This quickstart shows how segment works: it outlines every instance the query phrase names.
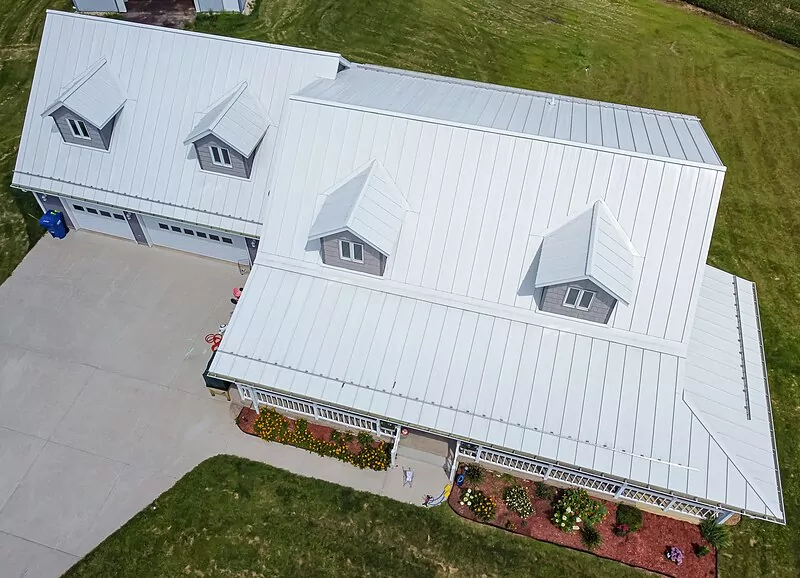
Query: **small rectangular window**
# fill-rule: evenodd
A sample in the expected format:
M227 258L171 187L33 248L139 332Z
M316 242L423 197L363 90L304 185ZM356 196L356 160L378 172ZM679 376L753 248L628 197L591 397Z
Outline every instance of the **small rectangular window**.
M363 245L344 240L339 240L340 250L340 255L341 259L356 262L363 263Z
M588 310L590 307L594 297L594 292L588 291L584 291L582 294L577 306L580 309Z
M196 234L197 237L202 238L207 238L207 237L206 233L199 231L197 231Z
M169 230L169 226L165 224L161 223L159 223L159 228L163 229L164 230Z
M98 213L99 212L95 209L90 207L87 207L86 209L89 213L97 215Z
M111 218L111 213L107 211L101 210L100 209L100 214L103 216L110 218Z
M216 241L220 241L220 237L214 234L209 234L209 238L212 240Z
M84 207L79 205L73 205L74 208L79 211L84 211Z
M176 226L171 226L171 229L172 231L180 233L181 232L181 228Z
M70 127L72 133L74 137L85 139L90 139L88 131L84 121L68 118L68 123Z
M125 220L125 218L123 215L114 213L113 216L116 219L121 220Z
M358 262L363 262L363 246L357 243L353 243L353 259Z
M222 242L228 244L232 244L232 239L224 237L222 237Z
M209 145L210 150L213 164L228 167L232 167L231 157L228 149L211 145Z
M183 232L188 235L194 235L194 231L193 231L189 229L184 229Z
M351 259L351 245L349 241L340 240L340 256L342 259L349 260Z

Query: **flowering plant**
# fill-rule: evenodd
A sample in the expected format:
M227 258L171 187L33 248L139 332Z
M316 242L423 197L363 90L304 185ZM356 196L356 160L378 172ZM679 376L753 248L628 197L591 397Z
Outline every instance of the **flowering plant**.
M675 546L671 546L667 548L665 553L665 557L669 560L673 562L677 565L681 565L684 560L684 552L679 548Z
M486 521L494 519L496 512L496 505L495 501L480 490L469 488L463 492L459 503L466 506L480 519Z
M630 531L629 525L622 523L618 523L614 525L613 530L614 534L618 536L626 536Z
M527 490L521 486L516 485L505 488L503 492L503 499L508 509L518 514L520 518L525 519L535 514L535 512L529 496Z
M596 526L600 524L607 514L607 509L601 502L592 499L584 489L565 489L559 498L554 504L552 522L562 531L570 533L579 529L579 524L584 523L591 526Z

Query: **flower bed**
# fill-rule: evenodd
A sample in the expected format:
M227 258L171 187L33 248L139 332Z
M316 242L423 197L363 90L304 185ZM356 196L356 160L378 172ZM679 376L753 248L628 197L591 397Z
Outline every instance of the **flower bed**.
M291 419L270 408L262 408L259 414L249 408L243 408L236 422L244 432L261 438L267 441L273 441L301 448L321 455L335 458L363 469L386 470L390 467L391 460L390 453L391 448L382 441L377 441L365 432L355 435L348 432L343 433L329 427L307 422L303 419Z
M716 575L716 552L712 549L708 555L697 557L694 553L694 544L705 544L697 525L645 512L642 513L641 530L621 536L615 534L617 503L593 498L609 512L596 527L602 537L602 543L593 554L676 578L689 578L712 577ZM486 470L481 482L475 483L466 482L462 488L455 487L450 495L449 504L456 513L468 519L492 525L519 534L580 550L587 551L580 532L564 533L552 523L552 519L555 515L553 504L557 502L537 497L535 483ZM461 504L462 497L471 486L473 491L479 490L496 504L496 513L493 519L485 521L479 519L467 506ZM524 519L509 508L503 498L505 490L516 484L526 490L534 511L532 515ZM679 548L684 554L682 562L679 566L665 557L669 547Z

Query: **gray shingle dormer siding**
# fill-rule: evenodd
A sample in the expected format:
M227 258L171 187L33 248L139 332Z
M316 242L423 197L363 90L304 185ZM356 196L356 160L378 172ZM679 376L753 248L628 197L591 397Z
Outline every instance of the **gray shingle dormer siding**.
M599 323L607 323L616 304L617 300L595 284L588 280L582 280L563 284L550 286L543 289L540 310ZM595 296L588 311L564 305L565 296L569 287L575 287L595 292Z
M99 129L84 119L62 106L51 114L60 133L64 141L68 143L105 150L109 149L111 142L114 124L116 119L112 118L102 129ZM83 121L87 129L89 135L88 139L74 136L68 122L69 118Z
M345 231L319 239L321 240L321 256L323 263L334 266L379 276L382 276L385 269L386 257L378 251L354 235ZM363 244L363 263L342 259L340 255L339 241L343 240Z
M220 174L242 178L246 179L250 177L253 163L253 159L258 150L258 146L253 152L250 157L245 157L236 151L228 145L212 134L200 138L194 142L195 149L200 166L203 170ZM230 155L232 167L228 167L214 164L211 156L210 146L228 149Z

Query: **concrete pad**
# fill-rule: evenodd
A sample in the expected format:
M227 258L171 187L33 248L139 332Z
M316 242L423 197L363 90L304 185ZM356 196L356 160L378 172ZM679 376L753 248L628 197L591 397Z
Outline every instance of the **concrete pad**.
M86 534L78 548L78 552L82 555L86 554L164 492L174 485L177 479L144 469L127 466L120 475L115 486L95 520L91 528Z
M84 388L94 369L82 364L63 360L28 351L23 353L19 359L6 362L1 373L0 388L0 426L42 438L49 438Z
M14 491L25 476L39 454L45 443L42 439L4 428L0 428L0 481L0 512Z
M10 578L57 578L69 569L79 558L0 531L0 558L2 569L2 576Z
M101 370L95 370L82 392L62 420L51 437L52 441L118 461L127 462L137 447L142 436L149 425L163 419L169 419L169 407L162 404L160 398L164 393L164 388L148 382Z
M72 554L81 554L81 541L91 527L123 469L124 465L105 458L49 442L42 450L22 482L0 512L0 530Z

